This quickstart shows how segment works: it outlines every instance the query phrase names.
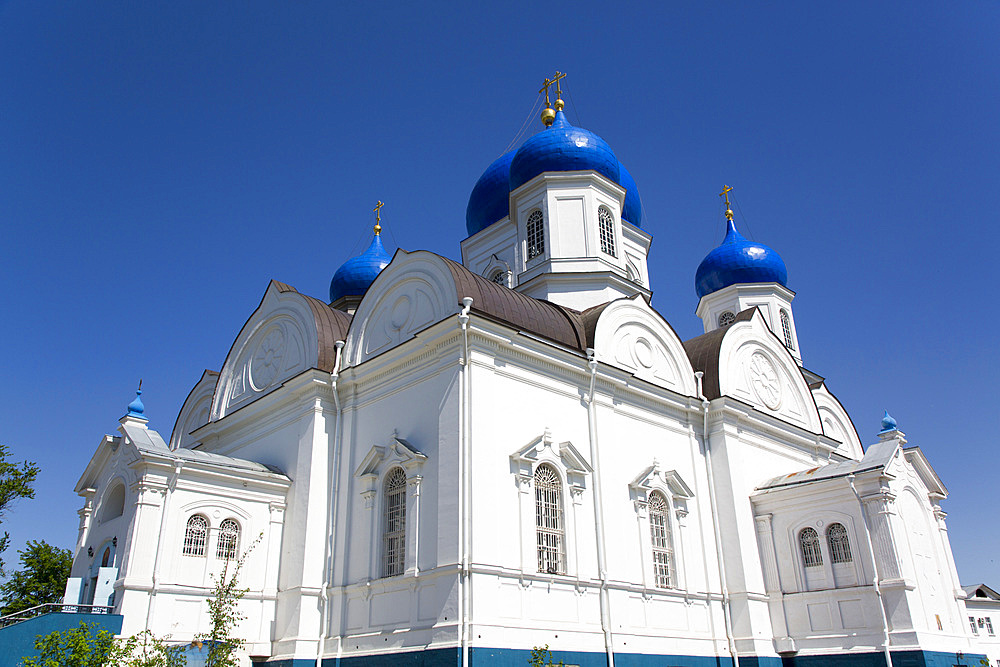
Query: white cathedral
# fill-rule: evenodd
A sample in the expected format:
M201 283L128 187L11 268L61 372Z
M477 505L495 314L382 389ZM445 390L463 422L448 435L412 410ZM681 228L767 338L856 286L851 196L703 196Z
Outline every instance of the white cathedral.
M114 436L104 436L76 487L84 505L65 603L107 605L123 617L123 636L148 629L182 643L208 627L206 596L227 562L245 553L239 635L247 640L245 661L283 667L526 666L532 647L548 646L556 660L583 667L806 665L965 665L977 653L940 503L948 492L927 460L886 415L876 441L865 445L823 376L806 369L784 263L774 250L740 236L727 209L728 233L697 269L696 286L705 334L684 342L650 303L649 243L636 183L601 137L567 122L559 98L541 114L545 128L489 166L470 194L461 264L427 251L385 253L377 224L371 246L335 272L328 302L272 280L217 371L205 371L183 404L168 442L150 427L138 395Z

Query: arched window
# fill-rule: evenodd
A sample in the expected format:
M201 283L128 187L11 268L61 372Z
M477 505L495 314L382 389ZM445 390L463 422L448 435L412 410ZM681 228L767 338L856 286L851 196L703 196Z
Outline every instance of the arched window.
M507 286L507 273L500 270L496 270L491 276L490 280L495 283L502 286Z
M205 556L207 532L208 532L208 521L203 515L193 515L187 522L183 546L183 554L191 556Z
M598 210L599 232L601 252L616 258L615 236L614 229L614 216L608 207L601 205Z
M534 474L538 571L551 574L565 574L564 546L565 534L561 497L562 493L561 480L553 467L543 463L536 470Z
M730 311L725 311L719 315L718 321L718 325L720 328L728 325L735 322L736 318L735 314Z
M527 260L543 255L545 251L545 245L543 221L543 215L541 211L537 209L529 214L526 225Z
M791 350L795 350L794 346L791 331L790 318L788 312L783 309L780 312L780 318L785 346Z
M406 512L406 490L407 480L406 475L402 468L391 469L384 484L384 503L383 558L382 577L389 577L402 574L405 566Z
M847 531L843 525L839 523L832 523L827 530L827 536L831 557L832 563L847 563L852 562L852 558Z
M821 566L823 562L819 538L817 533L812 527L806 527L799 534L799 541L805 567Z
M655 585L659 588L671 588L675 586L675 563L669 517L669 503L662 493L655 492L650 494L648 506L653 558L653 565L655 577Z
M124 510L125 496L125 486L119 482L114 485L106 494L103 501L101 513L101 524L122 516Z
M105 548L102 556L101 563L101 567L108 567L111 557L111 552L110 548Z
M221 523L217 546L216 555L217 558L226 560L235 559L237 555L240 531L239 524L233 519L226 519Z

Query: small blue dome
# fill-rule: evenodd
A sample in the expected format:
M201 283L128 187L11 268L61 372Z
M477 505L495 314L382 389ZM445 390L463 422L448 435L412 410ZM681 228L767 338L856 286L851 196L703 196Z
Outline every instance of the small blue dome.
M696 292L700 298L734 284L776 282L786 287L787 275L786 266L778 253L765 245L748 240L736 230L734 223L730 220L725 238L722 244L710 252L700 264L696 273Z
M466 220L468 234L471 236L509 215L509 181L510 167L515 151L510 151L499 158L490 165L477 182L470 196L467 207Z
M566 119L564 112L559 110L551 126L528 139L515 154L510 165L509 188L511 192L544 172L593 170L619 184L620 173L618 161L608 144L601 138L588 130L572 126Z
M618 182L620 186L626 190L626 194L622 214L623 219L638 227L641 227L642 221L642 205L637 186L633 178L623 164L619 163L620 179Z
M136 397L127 407L127 416L145 419L144 410L144 405L141 399L142 389L136 391Z
M881 425L882 429L879 433L884 433L892 431L897 430L897 423L895 419L884 409L884 415L881 421Z
M345 296L362 296L367 290L384 267L389 264L391 257L385 250L377 233L367 250L359 255L348 260L334 274L330 287L330 303L334 302Z

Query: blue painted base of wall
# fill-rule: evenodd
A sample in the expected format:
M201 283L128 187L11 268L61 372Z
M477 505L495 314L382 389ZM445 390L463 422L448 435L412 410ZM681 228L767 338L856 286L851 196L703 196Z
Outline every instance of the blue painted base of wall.
M365 656L355 656L338 659L328 658L322 661L322 667L461 667L461 651L455 648ZM744 656L739 659L739 667L886 667L884 652L843 654L780 657L768 656ZM731 667L732 661L727 657L660 655L615 653L615 667ZM981 658L986 656L925 651L893 651L892 656L894 667L979 667ZM469 667L526 667L531 654L527 649L470 648ZM606 667L607 659L604 653L553 651L553 658L566 664L582 667ZM315 661L306 659L268 661L267 667L315 667Z
M104 630L116 636L121 630L123 619L122 615L65 613L46 614L18 623L0 629L0 667L17 667L24 657L35 657L37 653L34 648L36 636L48 634L55 631L63 631L78 627L83 622L97 625L95 632Z

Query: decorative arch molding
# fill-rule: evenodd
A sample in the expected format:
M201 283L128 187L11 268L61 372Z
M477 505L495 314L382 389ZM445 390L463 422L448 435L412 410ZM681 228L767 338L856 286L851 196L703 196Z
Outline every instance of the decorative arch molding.
M210 528L217 527L222 521L235 515L241 523L241 527L245 527L252 518L251 514L237 505L221 499L200 499L186 504L180 507L185 523L191 514L201 514L208 519ZM219 517L214 516L214 511L219 511Z
M823 433L841 443L836 451L852 459L860 459L863 455L863 447L850 416L836 398L827 388L824 383L812 388L812 393L822 425Z
M597 360L626 370L641 379L684 395L694 395L696 391L693 369L681 341L671 327L657 312L653 310L640 294L630 298L620 299L612 302L602 311L597 323L594 338L594 347Z
M219 373L215 371L205 370L202 376L189 393L179 413L169 440L169 449L175 450L181 447L191 448L199 443L190 436L191 432L208 423L211 417L212 403L219 378Z
M510 455L513 470L520 483L530 485L536 468L543 463L553 464L565 481L575 498L586 488L586 478L594 471L591 466L571 442L555 443L550 430L547 427L541 435Z
M822 433L822 425L815 401L798 365L785 347L771 331L759 311L755 309L750 320L734 322L726 331L719 350L718 373L720 393L748 403L765 413L771 414L787 422L801 426L815 433Z
M276 281L271 281L260 304L244 326L233 345L220 372L212 403L211 420L217 420L281 386L282 382L310 368L319 367L319 338L315 315L306 297Z
M403 468L410 483L418 485L421 479L420 472L428 457L405 439L399 438L394 436L387 447L376 445L371 448L356 471L354 475L362 481L362 493L367 509L372 507L380 484L387 472L396 467Z
M116 474L107 481L97 510L100 526L123 516L128 495L128 486L123 476Z
M346 343L344 361L346 365L357 365L402 343L424 329L448 316L459 312L460 304L454 277L445 261L436 255L426 251L409 252L398 250L392 261L378 276L366 293L356 311Z

